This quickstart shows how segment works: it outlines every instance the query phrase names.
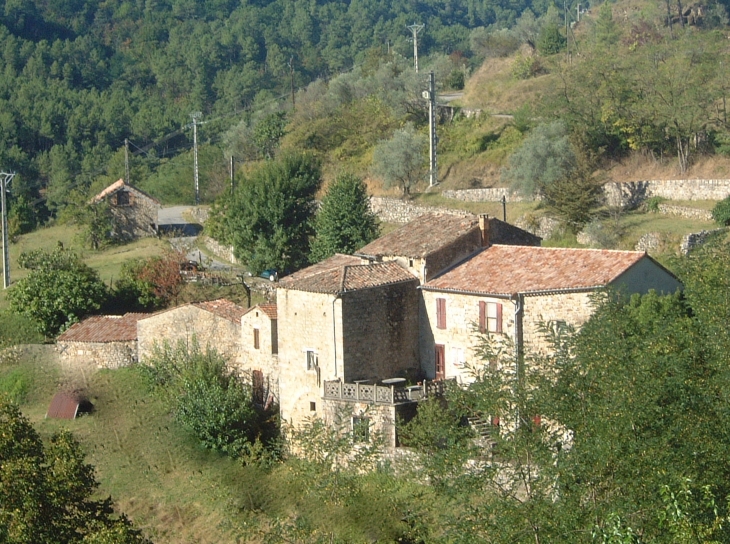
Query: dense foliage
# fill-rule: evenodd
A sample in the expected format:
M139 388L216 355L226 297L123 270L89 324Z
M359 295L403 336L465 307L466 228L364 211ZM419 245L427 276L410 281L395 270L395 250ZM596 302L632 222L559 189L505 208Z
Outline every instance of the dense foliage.
M312 154L288 153L275 160L266 162L239 183L233 199L228 205L216 208L217 216L213 218L213 234L233 245L236 257L256 273L273 268L283 272L300 268L308 263L309 239L314 233L313 220L316 205L314 197L322 182L319 162Z
M315 219L315 237L312 243L311 252L309 257L311 262L318 262L337 253L351 254L366 245L378 236L379 230L377 218L370 209L367 191L364 183L361 179L351 175L341 175L328 188Z
M51 252L41 250L21 254L19 261L21 267L31 270L27 276L16 282L8 292L11 311L27 316L35 322L39 332L49 337L57 334L64 328L78 321L83 317L100 309L108 297L107 289L97 272L84 263L77 254L61 247Z
M171 405L174 418L194 435L204 447L220 451L232 456L239 456L248 452L256 440L262 439L268 442L272 441L271 423L266 421L273 416L269 411L258 410L254 407L250 384L245 383L228 369L226 360L210 347L202 350L193 337L189 345L183 342L174 347L167 344L159 346L150 358L146 369L155 387Z
M92 543L143 544L147 542L125 517L115 515L110 498L99 500L91 498L98 486L93 467L84 461L85 454L70 434L66 432L55 435L48 444L44 445L38 434L16 406L4 399L0 399L0 541L10 544L26 544L44 542L56 542L60 544L88 544Z

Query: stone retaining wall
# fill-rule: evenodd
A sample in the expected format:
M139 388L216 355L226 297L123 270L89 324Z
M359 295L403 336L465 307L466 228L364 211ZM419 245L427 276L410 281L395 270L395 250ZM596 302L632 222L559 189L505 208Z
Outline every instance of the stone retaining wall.
M663 204L659 204L658 207L659 212L666 215L671 215L678 216L690 219L694 219L711 222L713 219L711 211L696 208Z
M227 246L220 243L214 239L208 236L202 236L198 238L212 254L217 257L233 264L240 264L234 255L232 246Z
M137 358L137 341L132 341L122 342L58 342L56 347L61 360L71 366L76 366L104 368L118 368L128 366L136 362Z
M532 197L526 197L516 194L511 193L509 188L497 187L499 188L484 188L460 190L446 190L442 192L442 196L449 198L465 201L478 202L484 202L501 201L503 197L509 202L515 202L532 201L536 199Z
M705 230L695 233L690 233L683 238L680 247L680 251L682 255L687 255L695 248L703 244L709 236L725 229L719 228L721 229Z
M454 215L465 216L473 215L470 212L429 206L420 206L408 201L399 199L374 196L370 198L370 205L371 209L383 222L396 223L407 223L420 216L427 213L446 213Z

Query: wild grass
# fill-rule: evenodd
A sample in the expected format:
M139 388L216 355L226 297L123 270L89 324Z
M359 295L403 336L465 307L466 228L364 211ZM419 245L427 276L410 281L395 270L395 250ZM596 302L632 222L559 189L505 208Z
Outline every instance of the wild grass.
M358 489L348 494L347 500L330 504L314 493L311 480L290 461L266 468L253 464L246 466L225 456L202 449L190 435L174 423L165 405L149 391L143 375L135 369L70 371L62 369L55 361L51 346L29 347L17 356L0 359L0 385L24 379L21 408L45 439L61 429L69 429L82 445L100 483L99 496L111 495L117 508L123 511L157 543L285 542L298 532L327 536L326 541L345 542L395 542L404 530L403 517L409 501L419 491L407 485L397 485L392 474L378 472L363 476ZM60 388L82 391L94 405L92 413L70 421L44 419L52 395Z

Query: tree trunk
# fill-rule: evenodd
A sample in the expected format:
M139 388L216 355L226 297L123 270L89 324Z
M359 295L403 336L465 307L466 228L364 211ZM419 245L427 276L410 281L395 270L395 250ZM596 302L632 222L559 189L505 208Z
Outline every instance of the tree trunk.
M680 172L684 174L688 170L689 148L689 138L686 142L681 136L677 136L677 148Z

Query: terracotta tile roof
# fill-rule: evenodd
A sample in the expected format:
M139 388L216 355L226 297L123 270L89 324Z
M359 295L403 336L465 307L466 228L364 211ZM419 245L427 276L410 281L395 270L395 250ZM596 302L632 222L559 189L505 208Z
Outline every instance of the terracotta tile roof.
M425 284L423 288L429 290L457 291L478 294L510 295L516 293L532 293L548 291L591 289L607 285L643 258L648 258L644 252L582 249L547 248L538 247L495 245L482 251L473 257Z
M347 265L322 271L318 274L308 275L296 281L291 281L281 287L294 290L321 293L340 294L345 292L410 281L418 281L413 275L394 262Z
M73 325L58 337L56 341L75 342L91 342L96 343L133 341L137 339L136 325L138 320L151 315L142 313L128 313L123 316L93 316Z
M320 262L298 271L283 278L279 282L279 286L287 288L291 285L307 277L331 270L340 268L346 265L357 265L362 263L362 258L353 256L341 254L336 254Z
M103 189L102 191L92 198L92 203L98 202L102 200L108 196L114 193L118 190L126 186L135 191L141 194L159 204L159 201L153 197L137 188L130 185L125 184L124 179L120 179Z
M259 304L252 307L245 311L245 315L256 309L261 310L265 314L272 320L277 320L277 305L274 303L267 303L263 304Z
M219 300L192 303L192 305L238 324L240 324L241 317L249 310L226 299L217 299Z
M478 228L478 219L475 215L462 216L445 214L424 214L403 226L377 239L359 250L358 254L377 256L400 256L412 258L423 258L432 253L455 241L466 234Z

